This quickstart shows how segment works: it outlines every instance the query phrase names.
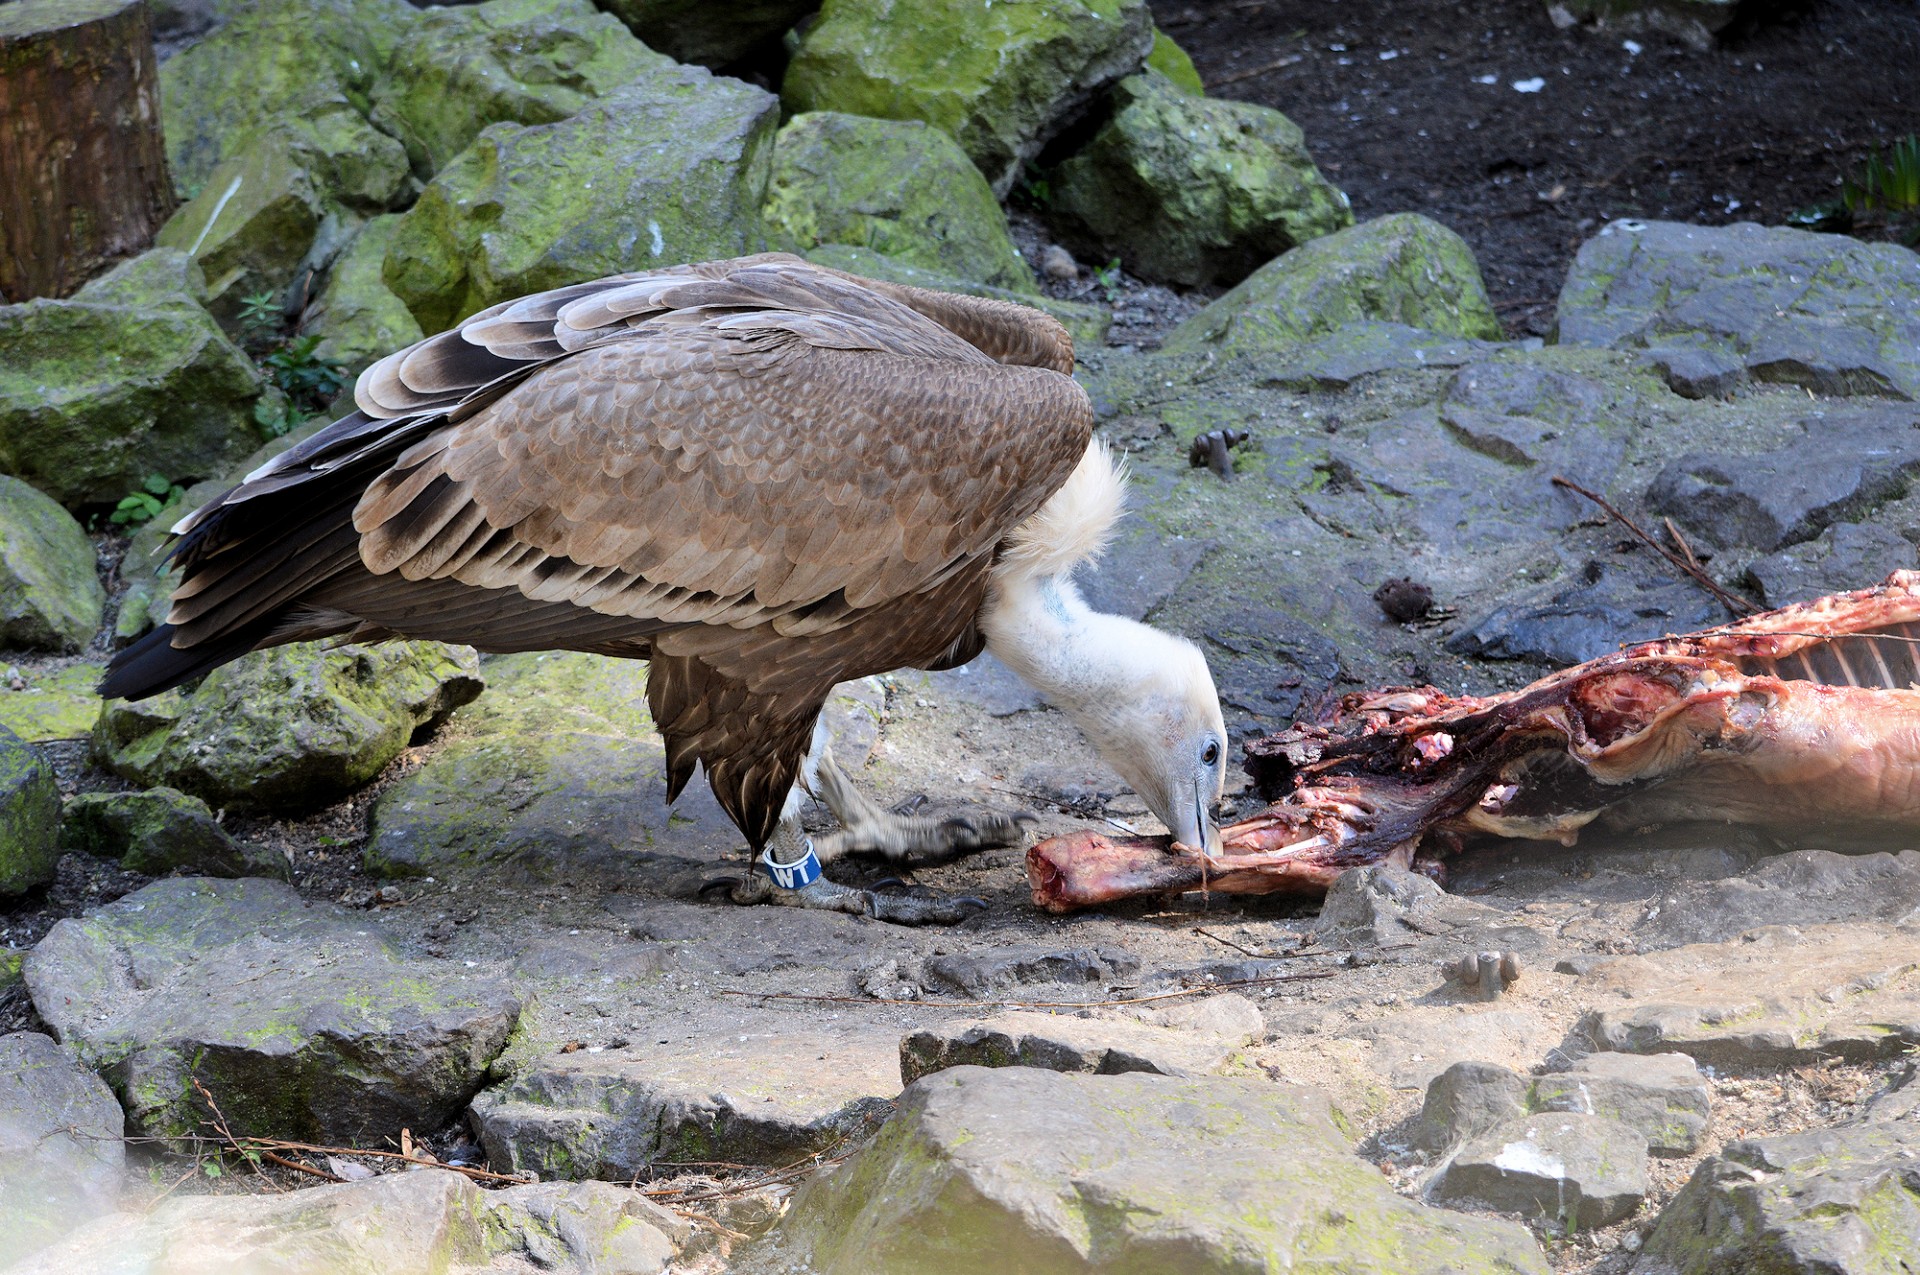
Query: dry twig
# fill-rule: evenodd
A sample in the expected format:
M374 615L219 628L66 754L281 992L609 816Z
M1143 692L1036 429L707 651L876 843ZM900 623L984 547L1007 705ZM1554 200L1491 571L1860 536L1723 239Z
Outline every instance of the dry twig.
M1726 590L1716 582L1695 562L1690 563L1662 545L1635 522L1597 493L1563 476L1555 475L1551 481L1556 486L1571 490L1593 502L1645 544L1656 551L1676 568L1705 588L1737 616L1754 614L1760 610L1757 605Z

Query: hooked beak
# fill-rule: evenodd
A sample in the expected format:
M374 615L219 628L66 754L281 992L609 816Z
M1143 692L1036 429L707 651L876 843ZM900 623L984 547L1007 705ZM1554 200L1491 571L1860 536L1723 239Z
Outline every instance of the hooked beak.
M1198 849L1209 858L1219 858L1223 852L1221 833L1210 802L1205 797L1198 779L1192 783L1189 803L1189 794L1181 793L1175 796L1176 807L1170 827L1176 843L1190 849Z

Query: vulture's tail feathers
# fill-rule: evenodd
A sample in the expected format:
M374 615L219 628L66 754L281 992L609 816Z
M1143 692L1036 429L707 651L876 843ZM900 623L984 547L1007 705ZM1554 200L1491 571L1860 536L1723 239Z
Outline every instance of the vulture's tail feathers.
M139 701L196 679L253 649L274 628L271 622L254 624L214 641L185 649L173 647L174 625L162 624L116 655L98 687L99 696Z

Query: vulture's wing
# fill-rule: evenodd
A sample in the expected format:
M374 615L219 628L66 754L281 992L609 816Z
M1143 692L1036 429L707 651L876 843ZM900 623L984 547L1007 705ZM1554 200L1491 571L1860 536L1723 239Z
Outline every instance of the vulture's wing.
M1092 418L1083 392L1052 368L1072 367L1071 343L1055 321L1022 306L873 283L772 255L594 280L495 306L370 368L355 386L360 409L275 459L180 524L177 551L186 571L163 642L208 653L337 630L339 613L406 631L420 614L486 616L485 598L462 588L511 591L542 605L493 608L517 627L515 645L573 646L582 610L632 623L591 625L596 643L686 623L771 624L794 634L830 630L861 609L928 585L983 554L1062 483L1084 448ZM115 685L136 694L149 679L130 670ZM168 657L160 675L190 676L190 663Z
M568 601L595 612L674 624L772 625L794 634L834 627L855 612L926 588L990 554L1001 538L1058 488L1086 449L1091 409L1078 385L1050 369L1001 365L912 312L874 316L784 308L707 314L680 310L539 370L492 404L412 445L368 487L353 513L368 570L416 581L451 578L481 589L511 588L536 601Z

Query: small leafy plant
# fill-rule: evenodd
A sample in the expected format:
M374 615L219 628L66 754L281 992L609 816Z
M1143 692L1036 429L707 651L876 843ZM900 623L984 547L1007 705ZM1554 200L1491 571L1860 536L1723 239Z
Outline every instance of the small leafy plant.
M278 298L273 291L264 291L243 296L238 318L242 330L250 337L263 336L277 327L281 320L281 309Z
M1920 243L1920 135L1910 134L1893 142L1886 154L1876 147L1861 170L1842 179L1839 197L1833 200L1794 212L1787 223L1805 229L1844 233L1852 231L1858 222L1885 219L1892 222L1913 221L1902 237L1910 244Z
M313 334L289 340L261 360L262 367L274 385L285 394L284 400L265 396L254 406L254 419L268 436L277 437L290 432L312 416L322 412L347 383L344 367L339 363L319 357L316 352L321 338Z
M110 523L123 526L140 526L158 516L184 496L184 489L162 475L154 474L145 479L141 489L121 499L109 517Z
M1094 278L1110 306L1118 304L1122 290L1122 273L1121 260L1116 257L1105 266L1094 271Z

